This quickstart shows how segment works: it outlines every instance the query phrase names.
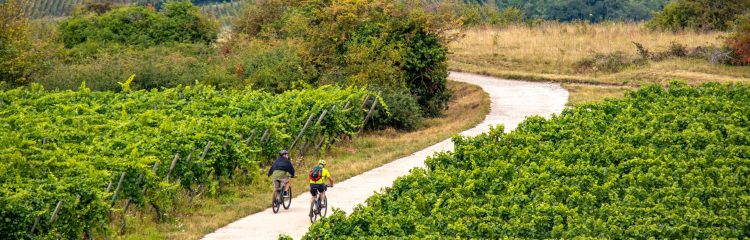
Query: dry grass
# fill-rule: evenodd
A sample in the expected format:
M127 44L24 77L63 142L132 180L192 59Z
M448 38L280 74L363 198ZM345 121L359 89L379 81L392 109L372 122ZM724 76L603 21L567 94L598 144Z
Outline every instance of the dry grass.
M633 42L639 42L652 51L665 51L672 42L683 44L689 48L710 45L721 46L723 33L707 33L681 32L677 33L649 31L639 24L629 23L609 23L597 24L573 23L546 23L537 27L513 26L501 29L487 28L474 29L465 31L465 37L451 44L450 49L449 65L452 70L472 72L508 78L541 81L550 81L637 86L646 83L661 83L676 79L684 80L691 83L697 83L709 81L734 82L750 82L750 68L712 65L703 60L691 59L673 59L660 62L652 62L644 66L626 69L621 72L612 74L602 73L577 73L573 66L579 60L590 57L595 53L611 53L620 51L634 57L637 55Z
M352 141L335 146L325 158L329 161L329 168L335 175L337 181L341 181L422 149L452 136L481 122L489 110L489 97L479 87L463 83L449 82L448 86L454 93L454 97L443 117L427 119L423 128L412 132L400 132L393 129L368 133L356 138ZM143 211L130 216L128 220L130 228L124 239L198 239L220 227L247 215L267 209L272 190L271 181L261 173L256 173L258 181L253 183L242 177L229 184L218 197L196 198L191 204L185 199L180 200L181 211L172 222L157 224L149 217L149 211L145 210L146 218L141 215ZM307 189L306 177L293 178L293 190L299 195L302 189ZM295 167L301 172L305 173L312 164L312 160L304 160Z
M633 89L629 87L609 86L598 86L582 84L573 84L567 83L562 86L567 89L570 93L568 101L566 104L569 106L577 106L583 104L599 102L611 98L618 98L623 97L626 91Z

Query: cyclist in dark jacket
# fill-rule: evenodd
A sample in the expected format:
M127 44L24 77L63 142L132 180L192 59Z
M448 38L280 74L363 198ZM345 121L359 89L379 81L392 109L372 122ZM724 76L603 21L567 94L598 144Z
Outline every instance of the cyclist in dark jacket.
M284 196L288 192L289 186L289 178L295 176L295 171L293 166L289 158L289 154L287 150L283 150L278 153L281 155L277 158L269 170L267 175L272 177L274 185L274 189L279 189L283 183L284 189Z

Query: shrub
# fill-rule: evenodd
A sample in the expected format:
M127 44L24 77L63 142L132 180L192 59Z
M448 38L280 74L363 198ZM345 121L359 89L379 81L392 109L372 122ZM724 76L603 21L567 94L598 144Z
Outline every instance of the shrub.
M306 66L311 67L306 72L317 74L312 82L318 84L364 85L395 88L408 88L419 104L426 115L433 116L439 114L444 107L450 95L445 88L447 73L446 57L447 53L446 43L450 40L446 32L455 27L452 16L433 12L427 12L419 2L392 1L377 0L369 1L337 1L333 5L321 0L308 1L270 0L250 6L238 20L237 35L263 39L304 39L306 52L303 58Z
M648 26L652 28L670 30L675 31L685 29L695 29L703 31L718 30L724 30L728 29L730 23L738 16L746 12L750 7L750 0L677 0L668 4L663 11L658 13L649 21Z
M614 73L619 72L626 68L636 65L645 64L644 59L632 59L626 54L620 51L607 54L597 53L593 56L589 58L585 58L576 62L574 66L577 72L581 73L590 72L597 72Z
M302 44L292 41L288 42L276 41L259 41L255 40L246 43L242 43L234 47L235 53L229 56L230 60L226 65L234 68L234 73L246 84L251 86L256 89L279 93L290 90L305 88L314 84L313 80L314 73L310 73L311 68L306 66L303 58L304 54L304 50L301 46Z
M129 45L150 46L167 43L177 42L184 43L208 43L214 41L218 33L218 25L201 15L199 9L187 1L177 1L167 3L164 11L160 13L151 8L140 6L121 7L99 15L88 13L79 14L61 22L59 27L62 42L68 48L90 41L106 43L116 43Z
M727 46L732 49L734 54L734 58L733 63L738 64L750 64L750 13L748 13L739 17L735 22L733 28L733 32L727 40Z
M413 130L418 128L422 122L423 119L420 107L415 98L405 89L396 90L392 89L384 89L381 92L381 97L388 106L388 110L384 109L382 105L377 105L376 109L366 127L369 129L381 129L387 126L405 130Z
M28 19L25 18L25 14L21 0L10 0L5 2L0 2L0 82L4 81L11 85L22 85L28 83L30 75L41 67L38 61L42 58L35 47L36 44L29 37Z
M86 86L93 90L106 90L117 91L121 89L118 83L123 81L133 74L137 76L131 86L134 89L145 89L173 87L180 85L192 85L197 81L223 88L238 87L244 85L225 65L222 59L209 57L214 54L207 46L200 44L178 44L176 45L166 45L148 48L120 47L114 47L102 50L90 59L81 59L68 63L59 62L50 73L38 77L36 81L44 85L46 89L77 89L81 82L86 81Z

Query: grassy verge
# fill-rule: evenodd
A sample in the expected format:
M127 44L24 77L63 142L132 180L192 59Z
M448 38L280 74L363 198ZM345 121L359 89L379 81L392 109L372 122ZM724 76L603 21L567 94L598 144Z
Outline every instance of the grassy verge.
M545 23L538 27L514 26L503 28L478 28L464 31L465 36L449 45L451 52L449 63L452 70L480 73L502 77L529 80L637 86L641 84L679 79L694 83L709 81L750 81L750 68L741 66L711 65L706 60L687 58L673 58L660 61L650 61L644 65L633 66L614 72L590 71L582 72L576 69L575 64L582 60L590 58L597 53L606 54L621 52L627 57L635 58L639 56L634 42L640 43L651 52L667 51L674 42L691 49L701 46L722 46L725 33L721 32L706 33L686 32L662 32L646 30L641 24L625 23L608 23L596 24L574 23Z
M609 98L616 98L623 97L627 90L634 89L629 87L607 86L602 86L579 84L570 84L566 83L561 85L568 90L570 95L567 104L569 106L577 106L582 104L598 102L602 101Z
M329 169L336 174L336 180L341 181L422 149L452 136L481 122L489 110L489 96L477 86L449 81L448 87L454 92L454 97L444 115L438 118L426 119L422 128L411 132L401 132L390 129L363 134L352 141L338 144L324 157L330 164ZM152 218L153 214L147 208L135 211L127 217L128 227L127 234L121 239L197 239L233 221L245 216L269 208L272 190L271 181L264 174L267 169L261 169L261 172L251 173L261 175L258 182L249 182L246 177L239 177L224 186L224 191L216 196L210 197L198 196L192 200L180 198L178 202L180 211L173 213L173 220L163 223L156 223ZM317 158L296 159L292 156L298 171L304 174ZM300 189L307 189L306 178L298 177L293 180L293 188L297 195L304 194Z

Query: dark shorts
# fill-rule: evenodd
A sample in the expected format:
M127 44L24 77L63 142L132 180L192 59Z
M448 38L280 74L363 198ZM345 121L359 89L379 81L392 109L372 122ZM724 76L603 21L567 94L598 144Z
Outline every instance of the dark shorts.
M327 186L324 184L310 184L310 192L312 195L313 196L317 196L317 193L320 192L324 192L327 190Z

